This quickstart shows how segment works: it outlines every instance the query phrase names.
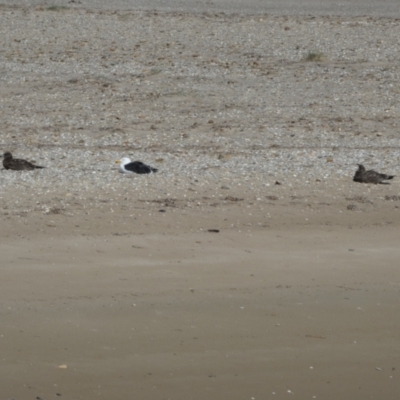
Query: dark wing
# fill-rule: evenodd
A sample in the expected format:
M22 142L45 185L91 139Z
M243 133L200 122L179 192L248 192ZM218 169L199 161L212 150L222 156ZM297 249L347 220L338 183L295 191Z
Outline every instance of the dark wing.
M377 184L383 182L383 181L392 179L395 177L392 175L388 175L376 172L377 171L371 170L369 170L364 173L364 182Z
M143 163L139 161L134 161L124 166L126 170L140 174L147 174L153 172L157 172L158 170Z
M379 173L380 181L389 180L393 179L395 177L394 175L390 175Z

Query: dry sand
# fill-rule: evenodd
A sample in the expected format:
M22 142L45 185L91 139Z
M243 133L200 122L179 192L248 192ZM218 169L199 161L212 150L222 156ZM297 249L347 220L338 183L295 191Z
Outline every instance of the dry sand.
M399 368L400 220L398 178L390 185L373 186L352 183L351 176L360 161L396 174L399 162L398 125L399 29L395 20L364 17L263 17L255 23L251 17L97 12L94 6L85 18L87 4L71 4L80 10L48 10L48 4L33 8L2 7L2 34L7 36L1 52L1 147L49 167L32 173L0 171L1 198L0 227L0 289L1 399L122 399L176 400L257 399L399 399L400 390ZM116 157L133 153L157 164L160 174L132 178L119 174L112 163ZM162 32L172 24L180 32L181 52L174 55L183 75L177 75L166 54L165 37L152 31L152 40L145 42L143 27L150 21ZM295 47L296 38L308 41L301 50L324 48L334 33L345 32L329 49L328 59L315 64L305 62ZM241 40L245 37L252 52L257 44L254 23L266 24L274 33L268 58L263 59L260 48L248 55ZM112 37L134 28L142 49L131 66L128 49L120 49ZM196 30L226 38L218 49L198 36L189 36ZM271 102L256 104L261 92L277 90ZM89 20L79 33L72 21ZM87 49L76 42L84 32ZM210 51L222 57L213 66ZM373 43L363 47L366 37Z

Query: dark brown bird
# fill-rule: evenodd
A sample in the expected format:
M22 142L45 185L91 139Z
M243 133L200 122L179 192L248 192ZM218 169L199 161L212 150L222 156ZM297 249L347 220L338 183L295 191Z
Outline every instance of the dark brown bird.
M387 182L383 182L386 180L390 180L394 178L394 175L388 175L376 172L377 171L371 170L366 170L364 166L360 164L358 164L358 169L355 174L353 178L353 181L362 183L385 184L390 184Z
M9 152L5 152L3 156L3 165L6 170L19 170L17 171L25 170L31 170L44 168L46 167L35 165L26 160L13 158L12 154Z

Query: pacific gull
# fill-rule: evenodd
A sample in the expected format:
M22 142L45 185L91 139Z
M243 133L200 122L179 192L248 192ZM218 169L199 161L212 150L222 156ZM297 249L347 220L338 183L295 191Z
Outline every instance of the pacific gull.
M154 173L158 171L158 169L152 167L145 164L140 161L133 161L132 163L131 159L127 158L128 157L124 157L119 160L116 161L117 164L120 164L120 171L123 173L131 173L144 174L148 174L152 172Z

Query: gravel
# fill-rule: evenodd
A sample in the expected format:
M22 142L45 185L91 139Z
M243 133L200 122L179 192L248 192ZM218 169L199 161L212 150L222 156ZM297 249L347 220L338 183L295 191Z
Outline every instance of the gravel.
M50 198L63 204L72 196L91 206L113 196L134 196L142 199L183 198L193 191L198 195L224 187L258 197L277 180L286 184L305 185L315 181L350 180L358 164L396 174L400 165L399 117L400 27L396 19L368 17L316 17L225 14L221 13L191 14L181 12L125 11L108 11L42 6L24 8L3 6L0 10L0 73L1 149L12 151L15 157L32 160L48 169L28 173L0 171L0 197L7 200L7 208L12 207L7 196L15 190L32 197L29 207L40 209L42 202L35 206L35 198ZM124 155L157 167L161 172L147 176L126 176L119 173L114 161ZM317 61L305 61L313 54L317 55Z
M343 16L370 16L400 18L400 9L397 0L298 0L270 0L266 1L254 0L134 0L113 0L112 2L103 0L53 0L49 1L37 0L1 0L0 4L6 5L31 6L42 6L51 7L58 6L72 8L88 8L96 10L156 10L165 12L176 11L190 13L211 13L222 12L232 14L236 13L243 14L257 14L292 15L315 16L319 15L328 16L336 15Z

